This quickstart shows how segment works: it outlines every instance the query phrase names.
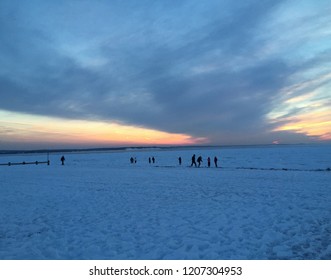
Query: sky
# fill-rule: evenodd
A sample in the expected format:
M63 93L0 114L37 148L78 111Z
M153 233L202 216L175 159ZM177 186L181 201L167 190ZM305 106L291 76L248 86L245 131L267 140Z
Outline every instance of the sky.
M222 145L255 144L331 143L331 4L329 0L251 0L243 1L221 0L175 0L126 0L75 0L71 1L29 0L0 0L0 149L19 149L156 145Z

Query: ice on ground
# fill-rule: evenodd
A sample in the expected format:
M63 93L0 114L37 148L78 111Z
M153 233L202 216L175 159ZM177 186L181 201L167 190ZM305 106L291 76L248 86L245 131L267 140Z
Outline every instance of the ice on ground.
M65 154L66 159L65 166L61 166L60 155L50 154L51 165L0 166L0 259L331 259L331 177L330 146L273 146L268 147L157 150L98 153ZM22 155L8 156L1 155L0 163L45 160L46 155ZM203 168L189 168L192 153L203 156ZM218 156L220 168L213 168L213 156ZM212 168L206 168L207 156L212 157ZM148 164L148 157L156 157L156 164ZM131 156L138 158L136 164L130 164L129 160ZM184 163L179 167L177 159L181 155Z

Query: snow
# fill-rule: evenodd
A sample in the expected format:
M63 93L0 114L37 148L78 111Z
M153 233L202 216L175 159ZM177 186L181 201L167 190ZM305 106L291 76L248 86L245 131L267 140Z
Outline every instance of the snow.
M65 166L61 166L60 158L63 154L50 154L51 164L7 166L0 166L0 259L331 259L331 172L326 169L331 167L331 146L325 145L280 146L216 148L132 150L112 152L66 153ZM45 154L0 155L0 163L47 160ZM202 168L189 167L191 157L194 153L203 157ZM214 168L213 156L218 156L220 168ZM154 165L148 163L148 156L157 158ZM137 164L130 164L130 156L137 157ZM212 167L206 168L208 155L212 160ZM182 166L177 165L179 155L183 160Z

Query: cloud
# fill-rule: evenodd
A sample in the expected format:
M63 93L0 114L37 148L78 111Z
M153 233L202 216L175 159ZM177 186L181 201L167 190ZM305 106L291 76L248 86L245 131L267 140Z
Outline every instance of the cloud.
M270 47L278 32L271 30L275 37L262 36L266 26L278 28L267 21L290 1L250 1L244 4L230 2L211 1L207 3L187 1L175 5L168 1L162 1L148 5L144 2L127 1L123 4L103 2L91 4L87 2L70 4L64 1L62 6L53 7L51 3L40 3L39 10L32 4L19 4L5 0L0 6L0 61L3 66L0 72L1 110L72 119L97 120L186 134L196 137L207 137L211 143L252 140L264 142L275 136L274 125L268 117L278 104L287 101L283 96L284 90L305 81L301 74L319 68L324 58L329 56L328 50L316 51L314 56L299 63L289 60L285 45L279 53L279 44ZM298 90L291 98L308 92ZM286 113L295 115L296 109ZM52 8L60 13L53 15ZM321 87L321 82L313 88Z

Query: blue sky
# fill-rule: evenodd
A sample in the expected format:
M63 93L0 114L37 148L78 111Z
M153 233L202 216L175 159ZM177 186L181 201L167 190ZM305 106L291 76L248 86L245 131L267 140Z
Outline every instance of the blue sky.
M280 1L105 1L36 1L0 0L0 134L0 149L15 148L168 144L248 144L329 142L331 138L331 2L322 0Z

